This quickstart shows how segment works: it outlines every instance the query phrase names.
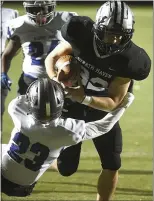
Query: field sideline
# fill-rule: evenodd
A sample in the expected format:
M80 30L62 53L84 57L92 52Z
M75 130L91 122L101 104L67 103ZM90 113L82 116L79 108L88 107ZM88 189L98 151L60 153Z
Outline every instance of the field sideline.
M136 83L134 93L136 98L133 104L122 119L121 122L121 126L123 130L123 142L122 165L120 172L119 181L114 200L152 200L152 101L153 87L152 76L153 72L151 71L149 77L144 81ZM56 172L50 170L45 173L36 186L32 195L27 198L22 198L22 200L46 201L71 200L95 200L96 194L97 177L98 177L101 167L98 155L91 141L88 141L83 144L80 164L77 173L70 177L66 178L61 176ZM144 48L152 59L152 46L153 42L152 29L153 23L152 18L153 12L152 7L131 7L136 17L135 30L133 41L138 45ZM21 53L13 59L9 75L13 82L9 95L7 99L6 105L16 96L17 84L21 71L22 55ZM102 4L100 3L97 5L89 5L83 6L73 4L61 5L57 5L57 10L74 11L81 15L87 15L94 19L95 17L96 9ZM3 120L3 125L2 142L7 144L12 128L12 122L6 110ZM24 12L21 1L19 6L7 3L4 3L5 7L18 9L21 16ZM11 198L2 194L2 201L17 200L21 200L21 198Z

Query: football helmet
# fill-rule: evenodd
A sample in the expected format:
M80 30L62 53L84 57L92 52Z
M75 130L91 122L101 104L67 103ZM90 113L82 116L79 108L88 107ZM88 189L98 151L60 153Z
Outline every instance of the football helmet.
M134 23L135 23L134 19L134 15L133 13L127 4L122 1L118 1L114 0L116 1L109 1L105 3L101 6L97 12L96 17L96 21L94 24L94 44L93 42L95 52L98 57L102 58L115 54L122 52L131 39L133 35L134 29Z
M31 20L37 25L40 26L48 24L54 17L54 13L56 5L56 1L54 0L49 0L47 1L27 1L23 2L23 5L26 11L26 13Z
M38 79L31 84L27 90L26 95L28 103L29 111L33 118L43 123L46 123L54 120L60 117L61 116L64 103L64 91L61 85L57 82L53 80L51 80L47 78L40 78L42 79Z

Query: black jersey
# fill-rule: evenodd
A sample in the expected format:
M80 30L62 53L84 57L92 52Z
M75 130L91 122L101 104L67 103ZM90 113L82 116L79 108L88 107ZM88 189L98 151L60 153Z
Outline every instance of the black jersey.
M88 17L84 16L74 16L63 26L61 30L63 38L67 41L72 45L74 55L81 65L81 72L82 84L84 85L86 94L88 95L92 95L96 96L98 94L103 96L105 91L109 86L112 80L116 77L121 77L128 78L136 80L142 80L146 78L149 74L151 66L151 61L149 57L145 51L141 48L136 45L131 41L123 52L116 55L112 55L108 57L104 58L98 58L95 53L94 48L93 40L94 40L93 26L94 22ZM97 114L101 111L96 110L95 111ZM89 109L92 110L94 111L94 109Z
M90 72L96 75L105 80L111 80L115 77L121 77L130 78L136 80L143 80L149 75L151 64L150 58L144 50L136 45L131 41L123 52L116 55L110 56L102 59L97 57L94 50L93 39L93 21L89 17L81 16L73 16L62 28L62 36L72 45L75 55L83 66Z

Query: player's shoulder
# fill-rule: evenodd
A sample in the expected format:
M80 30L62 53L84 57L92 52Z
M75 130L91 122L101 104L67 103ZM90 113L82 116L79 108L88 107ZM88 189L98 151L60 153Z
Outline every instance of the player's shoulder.
M75 12L62 11L59 11L55 12L55 19L58 18L59 19L60 18L63 22L67 22L69 20L74 16L78 16L79 15Z
M86 37L87 39L92 30L94 21L90 18L86 16L74 16L66 23L65 23L61 30L62 34L62 35L66 41L67 40L69 43L71 39L76 40L82 40L82 37L85 41Z
M78 30L82 29L81 30L90 28L91 29L93 25L93 23L94 23L92 19L87 16L73 16L67 23L67 30L69 31L70 28L77 30L78 28Z
M128 47L121 55L124 60L126 64L126 68L127 68L125 72L127 72L128 76L132 79L137 80L142 80L147 78L150 72L151 68L151 60L146 51L142 48L138 46L134 43L133 44L132 40Z
M19 113L23 113L23 114L27 112L27 108L26 110L27 107L25 106L26 104L25 105L26 101L26 95L22 95L20 96L19 96L12 100L9 104L8 108L8 112L11 116L13 115L17 115Z
M20 16L14 19L10 20L7 27L8 27L7 32L7 36L9 39L16 35L17 35L21 32L27 32L27 26L25 26L26 24L27 16L25 15L21 16Z
M20 15L19 14L18 10L16 10L9 8L2 8L2 16L3 14L3 13L8 14L10 16L11 16L12 19L16 18Z
M13 29L17 29L21 27L22 27L26 20L26 15L22 15L24 16L20 16L16 18L9 21L8 26L8 27Z
M10 14L13 14L11 15L15 17L13 18L17 18L19 15L19 14L18 10L11 9L9 8L8 10Z

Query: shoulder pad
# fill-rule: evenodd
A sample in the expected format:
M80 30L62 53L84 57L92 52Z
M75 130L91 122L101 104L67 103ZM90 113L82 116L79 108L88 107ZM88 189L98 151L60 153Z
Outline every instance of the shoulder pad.
M13 121L15 126L17 126L22 125L20 124L24 121L23 117L27 115L28 111L27 105L25 104L26 102L26 96L24 95L20 95L22 96L19 96L11 101L8 107L8 112L10 115Z
M8 8L9 13L12 15L12 19L17 18L19 16L19 12L16 10L10 9Z
M9 21L8 27L7 30L8 28L7 32L7 36L8 38L12 38L13 36L17 35L18 29L21 28L25 21L25 16L20 16L16 18Z
M65 23L61 30L61 31L63 38L69 42L73 41L74 40L81 40L83 37L84 41L87 37L87 34L89 34L89 30L91 30L93 25L93 21L88 17L84 16L73 16L69 21Z
M130 61L128 65L128 68L131 74L131 78L135 80L142 80L147 78L150 72L151 68L151 61L148 55L145 51L144 49L140 48L140 49L137 55L134 56Z
M136 80L142 80L148 77L149 74L151 69L151 61L148 55L143 48L141 48L135 44L131 41L127 49L118 56L115 57L117 58L116 60L118 65L122 67L119 68L118 76L123 77L125 77Z
M10 115L14 113L17 113L15 112L19 109L17 108L20 108L23 102L25 102L25 95L20 95L22 96L19 96L12 100L9 104L8 108L8 112Z
M70 18L74 16L78 16L79 15L75 12L74 12L60 11L55 13L57 14L56 15L60 17L63 22L67 22Z

